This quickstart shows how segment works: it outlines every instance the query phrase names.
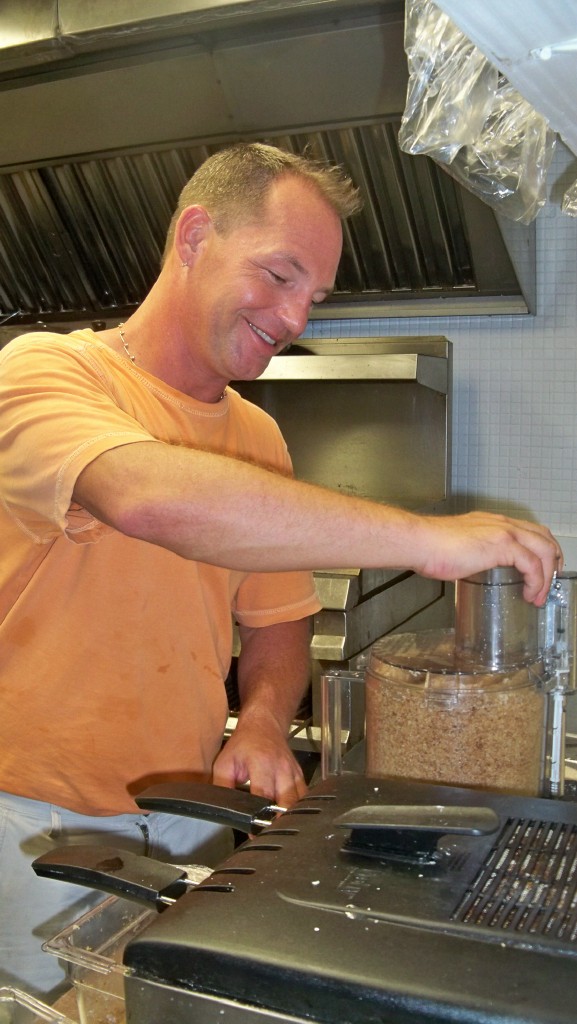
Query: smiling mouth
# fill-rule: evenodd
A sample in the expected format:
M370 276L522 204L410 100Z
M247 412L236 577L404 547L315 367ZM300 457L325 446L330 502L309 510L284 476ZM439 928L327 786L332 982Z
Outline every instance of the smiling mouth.
M277 346L277 341L265 332L250 322L248 322L252 330L268 345L273 348Z

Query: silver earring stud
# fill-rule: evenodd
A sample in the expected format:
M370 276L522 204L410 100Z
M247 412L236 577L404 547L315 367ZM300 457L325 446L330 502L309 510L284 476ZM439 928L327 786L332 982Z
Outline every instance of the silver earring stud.
M181 264L181 267L188 267L189 265L187 261L183 261Z

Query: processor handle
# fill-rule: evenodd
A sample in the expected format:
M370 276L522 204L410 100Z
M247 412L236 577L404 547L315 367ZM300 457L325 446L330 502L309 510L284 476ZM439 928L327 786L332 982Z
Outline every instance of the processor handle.
M144 904L152 903L159 909L173 904L190 886L186 868L170 864L114 847L94 845L68 845L50 850L33 861L32 866L38 876L56 879L89 887Z
M390 856L405 859L431 858L440 838L447 835L460 835L482 837L493 834L500 827L500 818L492 808L480 806L410 805L366 805L350 809L333 822L339 828L350 830L350 835L344 846L345 851L376 857Z

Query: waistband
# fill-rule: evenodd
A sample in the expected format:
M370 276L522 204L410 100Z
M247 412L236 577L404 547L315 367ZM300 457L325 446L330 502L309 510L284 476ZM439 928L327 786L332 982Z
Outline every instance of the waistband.
M0 790L0 808L8 812L16 813L36 823L50 823L53 819L54 812L58 814L63 824L82 826L90 822L97 823L103 828L113 829L125 827L128 822L141 820L147 816L141 813L106 816L93 816L81 814L56 805L5 792Z

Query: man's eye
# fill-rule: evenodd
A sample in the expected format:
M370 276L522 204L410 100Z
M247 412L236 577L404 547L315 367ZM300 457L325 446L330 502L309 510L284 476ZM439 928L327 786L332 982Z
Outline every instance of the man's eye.
M271 277L276 283L285 284L287 279L269 269L268 273Z

